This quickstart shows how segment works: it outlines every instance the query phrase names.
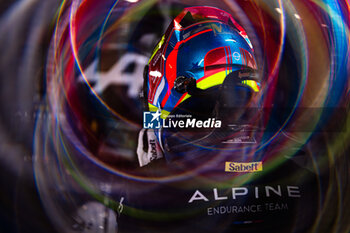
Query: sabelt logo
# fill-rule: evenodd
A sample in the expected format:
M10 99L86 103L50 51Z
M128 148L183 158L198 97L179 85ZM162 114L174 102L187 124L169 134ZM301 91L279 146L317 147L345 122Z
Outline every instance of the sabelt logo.
M262 162L241 163L234 162L226 162L225 165L225 171L228 172L256 172L261 171L263 170L262 163Z

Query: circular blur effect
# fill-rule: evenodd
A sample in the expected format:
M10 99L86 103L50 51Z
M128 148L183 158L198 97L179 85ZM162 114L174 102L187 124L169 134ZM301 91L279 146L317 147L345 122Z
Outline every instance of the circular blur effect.
M349 137L348 123L349 91L348 75L349 31L349 4L345 1L279 1L139 0L100 0L62 1L58 12L45 67L45 97L39 108L36 121L34 145L34 167L37 186L46 211L59 232L96 232L90 229L107 229L100 232L121 232L247 232L349 232L348 220L350 214L346 207L349 202L347 153ZM259 74L261 79L258 114L263 126L249 135L252 141L239 147L229 146L234 142L221 131L212 135L225 146L204 146L190 141L191 150L171 151L189 159L167 163L159 161L140 169L137 156L138 136L143 126L144 99L143 92L143 73L154 48L173 19L185 8L190 6L212 6L225 10L244 28L253 46ZM230 173L224 168L227 162L251 163L259 160L263 164L260 173ZM169 146L188 140L173 134L167 138ZM90 228L88 223L95 211L102 214ZM90 213L83 209L94 205L99 206ZM230 130L236 126L224 125Z

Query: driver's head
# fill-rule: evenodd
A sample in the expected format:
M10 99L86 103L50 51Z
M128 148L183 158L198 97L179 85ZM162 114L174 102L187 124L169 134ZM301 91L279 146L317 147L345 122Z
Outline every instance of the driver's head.
M256 107L256 97L260 89L260 84L256 74L257 67L252 45L244 29L234 20L230 14L217 8L200 6L185 8L172 22L154 50L144 74L145 81L144 86L147 107L149 111L161 111L161 116L164 120L170 115L188 115L194 118L204 120L210 118L220 119L226 123L235 123L239 122L246 123L250 116L245 109ZM194 133L199 137L203 133ZM168 134L174 135L173 131Z

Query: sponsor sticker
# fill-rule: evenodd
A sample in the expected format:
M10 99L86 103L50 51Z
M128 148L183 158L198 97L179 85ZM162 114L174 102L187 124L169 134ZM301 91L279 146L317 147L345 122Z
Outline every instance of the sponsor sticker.
M225 165L225 171L228 172L256 172L261 171L263 170L262 163L262 162L241 163L234 162L226 162Z
M234 52L233 54L233 58L237 61L241 59L241 56L238 52Z

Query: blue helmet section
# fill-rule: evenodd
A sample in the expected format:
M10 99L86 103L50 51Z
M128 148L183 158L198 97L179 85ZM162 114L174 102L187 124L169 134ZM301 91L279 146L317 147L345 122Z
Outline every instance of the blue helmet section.
M234 29L228 25L218 22L213 23L207 23L201 24L197 26L184 31L184 36L189 30L193 31L201 27L209 27L213 30L195 36L184 43L179 49L177 61L177 76L184 75L188 72L191 72L197 80L204 76L204 59L207 53L212 50L218 48L228 46L230 47L232 59L232 65L245 65L243 61L241 53L239 48L242 48L248 51L252 54L252 50L249 46L244 38ZM227 53L227 58L229 55Z

